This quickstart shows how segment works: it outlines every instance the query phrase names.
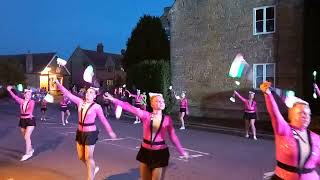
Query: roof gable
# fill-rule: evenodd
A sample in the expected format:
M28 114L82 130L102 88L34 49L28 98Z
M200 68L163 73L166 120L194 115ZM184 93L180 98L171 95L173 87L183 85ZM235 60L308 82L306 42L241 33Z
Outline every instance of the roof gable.
M54 57L55 57L56 53L52 52L48 53L31 53L33 61L33 71L31 72L36 73L41 72ZM0 61L13 61L17 63L22 65L24 72L26 71L26 58L28 54L19 54L15 55L0 55Z
M100 53L96 51L81 49L82 51L97 68L106 68L106 65L110 65L110 64L114 65L116 69L120 70L122 66L121 67L122 61L123 56L119 54L107 53Z

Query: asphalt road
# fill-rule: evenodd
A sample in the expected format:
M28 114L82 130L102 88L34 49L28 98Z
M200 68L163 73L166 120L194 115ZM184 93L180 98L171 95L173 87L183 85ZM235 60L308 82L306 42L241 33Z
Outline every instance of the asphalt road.
M60 112L56 105L49 105L48 114L50 118L46 121L41 121L39 116L40 110L38 106L35 110L35 114L37 121L37 125L32 137L35 154L32 158L24 162L19 161L24 152L24 141L20 133L18 126L18 105L12 102L0 102L0 180L85 180L86 176L85 166L77 159L75 143L75 134L77 123L77 116L74 110L70 119L70 123L66 126L60 125ZM213 131L204 131L198 128L194 129L192 128L182 131L176 128L176 132L182 144L190 154L191 158L187 160L181 159L169 140L170 148L170 164L167 169L166 174L166 180L173 180L258 180L263 179L264 174L273 170L275 163L273 140L260 138L256 141L244 138L242 133L221 133ZM96 145L94 157L100 170L96 176L96 180L135 180L139 179L139 175L138 162L135 158L140 146L142 134L142 128L141 124L133 125L133 119L123 116L121 120L117 120L113 118L108 118L119 139L111 141L105 130L102 127L100 122L97 123L100 131L98 143ZM228 128L224 131L228 132Z

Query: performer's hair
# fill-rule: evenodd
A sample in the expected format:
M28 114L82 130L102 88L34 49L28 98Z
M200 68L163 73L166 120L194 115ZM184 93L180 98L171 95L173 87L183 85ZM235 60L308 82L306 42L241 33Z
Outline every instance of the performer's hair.
M99 92L99 88L97 88L92 86L87 89L87 90L91 89L95 91L96 94L100 93Z

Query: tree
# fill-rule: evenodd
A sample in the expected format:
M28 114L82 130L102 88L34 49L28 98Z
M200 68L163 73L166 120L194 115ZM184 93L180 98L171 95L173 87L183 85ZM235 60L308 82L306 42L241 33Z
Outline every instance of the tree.
M22 65L12 60L8 59L9 60L3 61L0 64L0 84L3 85L8 85L21 84L19 83L24 84L25 82L26 78L23 72Z
M132 65L136 64L145 60L165 60L169 61L170 57L170 46L167 35L166 35L165 31L162 26L160 18L154 16L144 15L139 21L136 26L132 32L130 37L127 42L127 48L124 54L124 60L123 60L125 68L126 69L130 68Z
M168 61L160 60L154 61L156 60L147 60L135 65L134 64L130 70L130 71L134 71L136 73L128 72L128 73L132 74L131 78L129 79L128 84L130 86L135 86L143 92L152 92L164 94L163 95L166 105L165 113L171 113L175 102L170 90L169 91L169 87L171 84L171 76L170 65ZM149 103L149 99L147 102ZM150 103L149 106L150 108Z

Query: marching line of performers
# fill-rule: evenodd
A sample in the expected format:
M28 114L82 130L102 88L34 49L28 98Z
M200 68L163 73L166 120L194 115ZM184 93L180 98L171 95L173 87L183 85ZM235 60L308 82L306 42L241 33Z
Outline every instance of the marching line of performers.
M308 102L296 97L293 98L292 106L288 107L288 118L283 117L275 100L272 91L270 82L264 82L260 85L260 89L264 95L266 105L271 121L275 138L276 167L272 179L278 180L281 179L319 179L319 176L315 169L320 166L320 136L308 129L311 119L311 111ZM113 96L108 93L104 93L102 97L117 106L121 106L124 110L136 115L136 121L140 121L143 126L143 138L140 149L136 158L140 163L140 175L143 180L164 179L165 171L168 165L169 159L169 153L167 143L164 141L167 134L179 153L185 158L190 157L180 143L173 126L173 122L170 116L163 114L165 103L162 94L153 93L149 93L152 112L147 111L142 105L145 101L144 97L138 99L134 105L132 105L116 95ZM97 88L91 87L86 90L83 98L78 97L64 87L57 81L54 82L66 98L77 105L78 115L78 126L75 139L79 161L80 159L87 168L87 180L93 180L95 175L100 170L93 158L94 149L97 141L99 132L95 124L95 119L98 118L102 123L111 138L115 139L116 135L104 114L102 107L94 101L98 94ZM20 107L20 118L19 125L22 135L25 140L26 149L21 161L24 161L32 157L34 150L31 139L31 135L36 125L33 114L35 103L31 98L32 92L27 89L24 92L24 98L20 98L12 92L12 86L8 86L7 90ZM235 94L244 104L245 110L243 118L245 119L245 137L249 137L249 128L250 126L253 134L253 139L257 140L255 127L256 111L256 105L253 92L249 92L249 98L245 99L235 90ZM180 98L174 92L175 98L180 99L180 118L182 125L180 129L184 129L184 115L189 113L188 106L188 102L183 91ZM141 95L140 92L135 95L127 91L129 95L136 98ZM320 97L320 91L317 85L313 84L316 91ZM67 119L62 121L67 123Z

